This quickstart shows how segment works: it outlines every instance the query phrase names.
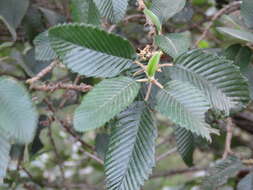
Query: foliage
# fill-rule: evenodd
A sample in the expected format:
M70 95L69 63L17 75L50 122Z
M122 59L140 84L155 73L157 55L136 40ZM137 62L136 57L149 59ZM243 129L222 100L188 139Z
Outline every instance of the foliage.
M0 182L6 188L39 188L72 189L79 188L78 181L85 182L84 187L80 183L80 188L91 189L95 188L111 190L139 190L143 187L149 189L165 189L149 182L144 186L145 180L187 172L207 171L207 175L203 178L181 183L183 190L196 186L201 189L213 190L225 184L242 189L252 189L252 173L250 169L251 160L234 156L230 150L231 146L248 147L249 134L240 131L236 133L239 141L235 143L231 140L230 127L234 128L233 120L241 125L236 119L241 112L251 121L249 114L251 100L253 96L252 63L252 46L253 42L252 23L253 17L252 12L253 2L245 0L241 4L233 1L221 9L224 2L204 0L148 0L144 1L112 0L75 0L55 2L56 10L25 0L14 0L6 1L0 0L0 18L3 22L4 30L8 29L12 37L5 41L0 45L0 147ZM174 160L166 160L166 165L159 165L161 160L170 159L169 155L175 152L166 150L170 144L174 145L177 151L189 169L152 174L153 168L157 165L156 170L171 168ZM208 169L201 167L196 158L201 155L209 158L205 165L220 158L225 145L224 159L216 162ZM7 171L9 163L16 159L18 171ZM44 155L44 166L34 167L34 163ZM89 166L94 174L91 179L81 174L86 172ZM105 187L101 185L101 172L105 170ZM236 175L245 169L248 173L239 180ZM240 18L229 14L239 9ZM75 171L67 172L68 164L75 167ZM209 28L202 30L207 21ZM201 31L201 36L196 32L195 27ZM26 35L20 40L23 31ZM32 176L26 167L33 171ZM208 15L217 6L217 10ZM45 167L51 167L49 173ZM203 49L203 45L210 48Z

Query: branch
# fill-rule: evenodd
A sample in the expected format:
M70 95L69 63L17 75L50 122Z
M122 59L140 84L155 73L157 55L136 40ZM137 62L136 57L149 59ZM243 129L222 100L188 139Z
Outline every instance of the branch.
M38 85L40 84L31 84L30 88L33 89L41 91L48 91L52 92L56 90L61 89L73 90L77 91L86 92L92 89L92 86L84 84L84 83L79 84L81 85L69 84L68 84L60 82L58 83L54 83L44 84Z
M223 159L226 159L228 155L234 154L233 153L231 149L231 143L233 135L233 125L234 125L232 120L233 119L229 117L227 120L226 130L227 130L226 140L224 153L223 154Z
M157 160L157 162L162 160L166 158L172 154L176 153L177 152L177 148L176 147L164 153L157 157L156 162Z
M234 11L239 9L240 7L241 2L239 1L240 2L235 2L231 3L218 11L217 13L212 16L214 17L212 17L210 22L207 27L202 34L198 40L196 41L195 46L196 48L200 42L201 41L207 37L205 36L207 36L210 29L213 25L215 21L221 17L222 15L227 13L234 12Z
M54 68L58 63L58 61L56 60L54 61L49 65L41 71L34 77L30 79L27 80L26 83L30 84L30 85L41 79L43 77L54 69Z

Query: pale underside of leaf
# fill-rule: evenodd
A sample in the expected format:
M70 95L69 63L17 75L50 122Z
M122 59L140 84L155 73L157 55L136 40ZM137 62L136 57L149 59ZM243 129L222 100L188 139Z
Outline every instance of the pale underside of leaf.
M183 127L188 130L211 141L210 133L217 133L216 130L210 128L210 127L205 121L205 115L206 111L210 108L210 106L203 93L189 83L177 81L171 81L166 84L164 89L160 90L160 91L157 95L157 104L156 109L165 116L166 116L173 122L181 127Z
M250 173L240 180L237 186L237 190L252 190L253 188L253 172Z
M246 23L248 27L253 28L253 2L252 0L243 0L241 6L241 14L243 18L245 23Z
M37 121L38 117L37 115L37 111L34 107L30 98L24 87L17 82L13 79L5 77L0 77L0 105L1 103L0 112L0 130L4 132L10 139L15 141L18 143L27 143L31 142L34 136L37 126Z
M95 86L93 90L90 92L83 98L82 103L75 112L74 121L74 126L76 130L81 131L85 131L97 128L103 125L124 109L130 104L131 104L134 99L137 95L137 94L141 86L134 80L130 78L124 77L117 77L119 78L106 79Z
M73 71L86 76L93 77L112 77L117 76L121 72L131 67L135 56L135 52L131 44L126 40L116 35L110 34L98 28L89 25L81 24L66 24L57 26L49 30L49 34L51 41L52 46L55 51L65 65Z
M1 130L0 132L0 186L3 182L3 178L5 177L8 164L10 160L10 156L9 155L11 147L11 145L8 139Z
M245 30L234 29L225 27L218 27L217 30L220 31L220 32L230 36L231 37L244 41L248 42L253 43L253 33Z
M157 134L153 115L148 109L142 102L137 102L132 105L126 110L122 112L119 116L119 123L112 129L112 133L110 139L109 145L109 149L106 155L105 169L106 179L106 185L108 190L139 190L140 188L148 178L151 173L153 168L155 164L155 141Z
M168 69L172 79L189 82L204 92L208 98L212 106L218 109L225 111L226 114L229 114L231 110L242 109L249 101L249 92L248 85L245 79L240 72L239 68L230 61L225 59L225 58L206 53L200 50L193 50L182 55L178 57L175 61L175 66Z
M95 4L96 4L101 15L106 18L110 20L111 22L116 23L122 20L124 17L127 10L128 4L128 0L102 0L104 1L98 0L94 0Z
M50 42L48 34L48 31L45 31L37 36L34 41L35 49L35 54L36 60L47 61L55 59L57 56L56 54L52 48Z

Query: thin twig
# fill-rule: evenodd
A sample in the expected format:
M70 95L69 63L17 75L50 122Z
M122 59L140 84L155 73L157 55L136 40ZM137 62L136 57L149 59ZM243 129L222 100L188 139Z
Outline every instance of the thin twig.
M223 159L226 159L228 155L234 154L233 153L231 149L231 145L233 134L233 125L234 125L231 117L230 116L227 120L226 130L227 130L226 140L225 145L225 149L223 155Z
M54 61L49 65L41 71L35 76L32 78L27 80L26 83L31 84L32 84L39 80L54 69L54 68L58 63L58 61L56 60Z
M156 159L157 162L162 160L166 158L172 154L176 153L177 152L177 148L176 147L158 156Z
M153 83L149 82L146 95L145 97L145 101L148 101L149 98L151 93L152 88L152 84Z
M195 46L196 48L200 42L201 41L207 36L210 29L213 25L216 20L220 18L223 14L225 14L229 12L234 12L234 11L239 9L241 2L239 1L240 2L235 2L231 3L218 11L211 19L210 23L209 23L204 31L198 40L196 41Z
M72 84L68 84L60 82L58 83L41 84L33 84L29 87L32 89L38 90L41 91L47 91L54 92L56 90L62 89L73 90L77 91L86 92L92 89L92 86L82 83L79 85Z

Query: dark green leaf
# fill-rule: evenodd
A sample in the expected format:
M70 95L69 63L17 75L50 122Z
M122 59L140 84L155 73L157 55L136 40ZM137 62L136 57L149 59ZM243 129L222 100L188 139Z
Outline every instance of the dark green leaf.
M67 67L80 74L88 76L101 77L113 77L117 75L121 72L131 67L133 60L136 57L135 52L132 46L128 41L124 39L119 36L108 33L98 28L89 25L81 24L65 24L54 27L49 30L49 35L51 42L53 48L57 54L63 62Z
M12 36L14 41L16 40L17 36L16 31L15 31L21 22L23 18L24 17L29 5L29 0L1 0L0 3L0 20L2 20L8 28Z
M89 24L98 25L100 25L100 16L97 8L93 0L71 0L71 11L72 17L74 22L81 22Z
M25 88L13 79L5 77L0 77L0 105L1 103L0 112L0 130L4 132L5 134L18 143L28 143L32 141L37 125L37 110L33 107L32 102Z
M100 158L103 159L105 158L105 155L108 148L109 140L109 135L104 133L100 133L102 134L98 134L96 135L95 144L95 150Z
M122 20L124 17L127 10L128 4L128 0L94 0L94 1L97 6L101 16L105 17L106 18L111 21L111 22L116 23Z
M164 35L159 35L155 37L155 42L157 46L161 48L164 52L174 58L175 58L179 55L188 50L191 44L191 41L189 32L184 32L186 33L172 33Z
M134 80L130 78L124 77L117 77L119 78L108 79L104 80L94 87L95 88L84 97L82 103L75 112L74 119L74 128L79 131L86 131L100 127L115 116L117 114L126 108L130 104L131 104L134 99L137 95L140 88L140 85Z
M157 134L153 115L148 109L142 102L137 102L132 105L126 110L122 112L119 116L119 122L117 126L113 127L112 132L110 139L108 151L106 155L105 167L106 181L106 185L108 190L139 190L140 188L148 178L152 171L152 169L155 165L155 141Z
M200 50L194 50L183 54L175 60L175 66L169 68L170 72L169 72L172 79L189 82L204 92L212 106L213 107L225 111L226 114L228 114L232 111L236 111L241 109L247 105L249 101L249 87L246 80L242 75L238 67L234 65L232 61L228 60L223 57L219 57L212 54L206 53Z
M65 22L67 20L61 15L60 15L57 13L49 9L45 8L39 7L39 9L42 13L45 19L46 19L50 26L53 26L57 24Z
M165 116L166 116L173 122L177 125L186 129L190 131L211 141L210 133L218 133L213 129L211 129L209 125L205 122L205 113L210 107L208 102L204 94L198 89L190 84L191 83L176 81L171 81L166 84L164 89L160 90L160 91L157 95L157 104L156 109Z
M184 128L177 126L176 127L175 131L175 135L177 146L178 152L179 152L182 158L187 165L188 167L193 166L193 155L195 147L194 135L193 135L191 131L189 131Z
M241 30L235 29L224 27L218 27L217 30L226 35L229 35L231 37L244 41L248 42L253 43L253 33L245 30Z

